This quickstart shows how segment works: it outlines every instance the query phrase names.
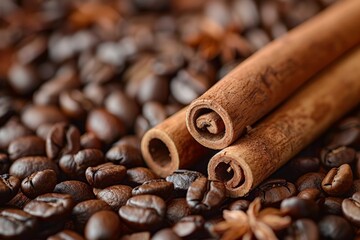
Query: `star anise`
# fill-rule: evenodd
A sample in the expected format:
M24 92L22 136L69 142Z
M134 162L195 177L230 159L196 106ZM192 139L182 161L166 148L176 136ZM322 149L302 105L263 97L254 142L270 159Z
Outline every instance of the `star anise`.
M285 228L291 224L291 218L285 213L278 209L274 208L266 208L261 211L261 202L260 198L256 198L250 205L246 213L244 211L236 210L224 210L223 215L225 220L215 225L215 231L222 234L222 240L240 239L244 239L249 240L254 238L261 240L270 240L277 239L275 232L281 230Z

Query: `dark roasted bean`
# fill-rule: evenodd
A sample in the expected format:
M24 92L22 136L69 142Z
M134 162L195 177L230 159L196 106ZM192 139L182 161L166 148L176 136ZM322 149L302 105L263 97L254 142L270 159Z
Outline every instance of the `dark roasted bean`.
M297 196L300 198L305 199L314 200L314 201L323 196L322 192L317 188L307 188L299 192Z
M153 239L150 236L150 232L146 231L142 232L140 232L129 234L131 235L127 235L121 236L123 237L119 240L148 240Z
M100 151L102 147L102 143L101 140L96 137L95 134L87 132L83 134L80 139L80 144L83 149L91 148L100 149Z
M320 165L320 161L318 158L310 157L298 157L300 158L296 158L290 161L288 165L289 175L291 175L291 177L296 179L297 178L309 172L315 172L319 170Z
M174 187L173 183L165 181L164 179L154 179L156 180L152 180L144 182L143 184L136 187L132 190L132 195L140 195L149 194L156 195L163 198L164 199L168 199L171 195L174 189Z
M60 232L47 238L47 240L85 240L82 236L75 232L70 230L64 230Z
M17 160L12 164L9 171L11 175L12 175L16 176L22 180L23 179L38 171L49 169L53 170L57 173L59 172L58 168L55 162L46 157L35 157L29 156L31 157L24 157Z
M16 139L9 144L8 150L9 158L14 161L15 160L22 157L31 156L44 156L45 154L45 141L39 137L35 136L24 136L26 137L21 137Z
M140 149L134 147L134 146L126 144L120 144L111 148L106 154L106 158L110 161L116 163L114 164L119 164L123 165L128 168L135 167L143 166L144 165L144 161L141 154Z
M145 77L142 81L139 89L137 95L137 100L141 103L143 103L151 101L156 101L164 103L168 99L169 91L169 82L166 78L160 77L152 74L150 75Z
M87 168L86 173L85 171L86 178L89 184L92 186L96 188L105 188L112 185L120 184L123 179L125 178L126 174L126 169L124 166L120 165L115 165L111 163L104 163L106 164L102 164L95 167L91 167Z
M352 239L354 235L354 231L348 221L343 218L339 216L333 215L326 215L318 222L319 232L320 230L320 235L325 239Z
M327 214L342 215L342 211L341 207L343 199L342 198L330 197L326 197L324 201L321 206L321 209L323 213Z
M281 203L281 209L292 217L297 219L300 218L316 218L319 214L319 209L315 201L310 200L306 199L302 199L297 197L294 197L283 200Z
M97 198L104 201L105 202L112 207L113 210L115 211L119 210L120 207L126 204L126 203L131 196L131 191L132 191L131 187L124 185L113 185L102 190L96 194Z
M74 180L69 180L71 181L66 181L59 183L55 186L54 191L56 193L68 194L71 195L73 200L75 204L86 200L93 199L95 198L94 193L93 195L92 189L89 185L83 182Z
M121 223L118 215L115 213L111 211L107 210L104 210L97 212L91 216L86 225L85 230L85 235L86 239L91 240L98 240L102 239L117 240L122 233L121 228Z
M175 170L172 174L166 177L166 181L171 182L174 184L174 189L176 190L180 190L187 191L193 181L200 177L201 177L205 176L199 172L187 170L182 170L178 169L180 170Z
M228 208L230 210L237 210L246 211L248 208L250 204L250 202L248 200L240 199L238 200L237 200L231 203Z
M123 137L122 137L119 141L115 142L113 146L117 146L128 145L135 148L140 151L141 149L141 139L135 135L127 135Z
M10 143L14 140L20 137L31 135L32 135L32 132L27 128L18 122L18 121L11 119L4 126L0 128L0 149L7 149Z
M147 121L150 125L150 127L153 127L157 125L163 121L167 118L167 115L165 107L161 103L155 102L148 102L144 104L142 110L142 115Z
M6 154L0 153L0 175L3 174L7 173L9 169L10 165L10 162L8 156Z
M340 122L338 126L338 132L337 130L333 136L332 135L331 145L344 146L350 146L355 147L359 146L360 142L360 118L356 117L349 117Z
M172 227L172 229L179 237L186 238L196 238L201 232L203 230L205 221L203 217L199 215L190 215L192 216L187 216L183 218Z
M46 170L39 171L34 173L27 177L22 181L21 186L22 191L26 196L30 198L34 198L38 196L43 194L52 192L57 182L57 177L56 172L50 169L44 169Z
M180 219L189 215L192 213L190 207L188 206L185 198L177 198L170 200L167 204L166 217L167 221L171 224L173 224L179 221Z
M320 236L318 228L316 224L313 220L309 219L298 219L288 228L287 233L285 237L285 239L290 240L304 239L311 240L319 240Z
M183 239L178 236L176 234L173 230L169 228L165 228L155 233L153 237L150 239L155 240L180 240Z
M37 226L37 222L36 218L25 212L21 210L17 209L4 209L0 211L0 239L29 239L34 232Z
M6 204L6 205L10 207L22 209L27 203L31 201L31 199L29 198L20 191Z
M323 165L329 168L338 167L343 164L348 164L352 163L355 159L356 155L356 151L352 148L344 146L339 147L335 145L336 146L329 146L323 149L320 154L321 154L321 160Z
M7 202L13 198L17 193L20 187L20 181L17 177L9 175L10 174L2 174L4 175L0 175L0 205Z
M345 217L351 222L358 227L360 226L360 192L357 192L353 194L351 198L347 199L344 199L342 202L342 211Z
M94 108L95 106L93 102L86 98L86 97L83 92L80 91L76 89L73 89L62 92L61 93L59 97L59 103L62 110L68 117L75 119L84 119L86 116L87 112Z
M351 167L347 164L344 164L340 166L341 167L331 169L324 178L322 182L322 187L325 192L332 196L338 196L343 194L348 191L351 187L353 178Z
M306 174L297 179L296 184L297 190L300 192L306 189L311 188L316 188L322 191L321 184L326 174L318 172L314 173L315 172L311 172Z
M159 178L150 170L150 169L142 167L136 167L127 170L127 176L126 180L132 185L134 185L136 186L148 181Z

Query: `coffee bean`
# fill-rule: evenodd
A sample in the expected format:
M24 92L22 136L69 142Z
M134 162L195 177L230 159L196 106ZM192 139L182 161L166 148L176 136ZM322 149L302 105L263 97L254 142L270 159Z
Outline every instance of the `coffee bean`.
M23 209L23 208L27 203L31 201L31 199L29 198L20 191L18 191L18 192L6 205L13 208Z
M321 206L321 209L323 213L327 214L342 215L342 210L341 208L343 199L342 198L332 197L326 197L324 201Z
M78 129L74 126L69 124L63 123L58 123L53 125L48 134L46 140L46 152L48 157L52 159L57 159L64 155L69 154L76 154L80 149L80 133Z
M8 75L8 80L9 84L14 90L17 94L21 94L25 95L30 94L36 89L40 82L40 80L38 76L36 76L36 72L34 68L31 64L27 64L25 65L18 63L14 63L9 70Z
M352 239L354 235L354 231L348 221L347 221L343 218L339 216L333 215L326 215L318 222L318 226L321 236L325 239Z
M118 211L121 206L125 205L128 200L131 196L131 191L132 191L131 187L124 185L113 185L102 190L96 195L98 199L102 200L112 207L111 208L115 211Z
M113 146L128 145L132 147L137 149L137 150L141 151L141 139L135 135L126 135L116 142L115 142Z
M309 172L315 172L319 170L320 165L320 161L318 158L310 157L300 157L298 158L292 159L289 163L287 167L288 167L290 177L294 178L295 179Z
M358 147L360 143L360 118L356 117L349 117L340 122L340 123L337 128L339 128L338 129L332 137L332 139L330 145L345 146Z
M23 179L38 171L49 169L53 170L57 173L59 172L58 168L55 162L46 157L34 156L35 157L32 156L28 157L24 157L17 160L12 164L9 171L11 175L13 175L17 177L22 180Z
M174 187L173 183L165 181L164 179L156 179L154 180L147 181L142 184L142 185L135 187L132 191L132 195L142 195L147 194L156 195L163 198L164 199L168 199L171 195L174 189Z
M113 142L125 134L126 132L125 126L123 122L119 119L107 111L103 109L95 109L90 112L87 118L86 127L87 131L94 133L96 137L103 141L104 143L109 144Z
M38 196L43 194L52 192L57 182L57 177L56 172L50 169L46 169L46 170L36 172L27 177L22 181L21 186L22 191L26 196L30 198L34 198Z
M188 206L185 198L177 198L170 200L167 204L166 217L167 221L171 224L173 224L179 221L180 219L189 215L192 213L190 207Z
M101 150L102 148L102 144L101 140L96 137L95 134L87 132L81 136L80 141L81 148L85 149L89 148L93 148Z
M87 168L86 173L85 171L86 178L89 184L94 187L99 188L105 188L112 185L120 184L123 179L125 178L126 174L126 169L124 166L120 165L115 165L112 163L104 163L106 164L102 164L95 167L91 167Z
M169 228L165 228L155 233L153 237L150 239L155 240L181 240L182 238L178 236L177 235L173 230Z
M111 211L106 210L102 210L102 211L97 212L91 216L86 225L85 230L85 235L86 239L93 240L106 239L113 240L117 240L121 234L121 223L118 215Z
M59 161L59 165L62 171L69 177L73 179L77 179L84 180L85 178L85 172L87 168L92 166L96 166L103 163L104 162L104 158L103 154L100 150L96 149L84 149L73 155L65 155L61 157Z
M85 240L82 236L75 232L70 230L64 230L60 232L47 238L47 240Z
M122 220L132 228L139 230L153 230L157 228L161 227L161 223L162 223L165 216L166 210L166 205L164 201L160 197L153 195L139 195L131 198L127 201L126 205L121 207L119 211L119 214Z
M7 202L13 198L17 193L20 187L20 181L17 177L9 175L10 174L2 174L4 175L0 175L0 205Z
M313 220L309 219L298 219L287 229L287 233L285 237L285 239L289 240L304 239L312 240L316 240L320 239L320 236L318 228L316 224Z
M135 186L139 185L147 181L148 181L159 178L150 170L150 169L142 167L136 167L127 170L127 175L126 179L129 183L130 185Z
M14 161L15 160L22 157L31 156L44 156L45 154L45 141L39 137L35 136L24 136L26 137L21 137L16 139L9 144L8 150L9 158Z
M312 218L314 219L318 217L319 213L319 208L318 206L313 200L303 199L296 197L290 197L292 198L284 199L281 203L281 210L285 212L291 216L291 217L296 219L303 218Z
M146 231L142 232L133 233L128 235L126 235L122 236L120 240L148 240L153 239L150 236L150 232Z
M88 111L89 111L95 107L95 104L84 95L84 93L76 89L72 89L70 90L64 91L60 93L59 99L59 103L62 110L69 118L78 119L84 119L86 116Z
M306 189L311 188L316 188L320 190L322 190L321 184L325 176L325 174L324 173L316 172L311 172L301 176L301 177L297 179L296 184L297 190L300 192Z
M290 182L288 182L284 179L271 179L266 181L259 186L254 190L253 195L255 197L260 197L262 203L266 206L268 206L279 205L281 201L285 199L296 195L297 191L295 185Z
M329 168L338 167L343 164L348 164L352 163L355 159L356 155L356 151L352 148L344 146L339 147L335 145L333 146L329 146L321 150L321 160L323 165Z
M116 163L114 164L119 164L123 165L128 168L135 167L143 166L144 165L144 161L141 154L140 150L131 145L127 144L120 144L111 148L106 154L106 158L110 161Z
M190 216L187 216L183 218L172 227L172 230L180 237L193 239L199 236L203 230L205 221L203 217L199 215L194 215Z
M73 200L75 204L86 200L93 199L95 198L94 193L93 195L92 189L89 185L83 182L74 180L70 180L68 181L60 182L55 186L54 191L56 193L68 194L71 195Z
M300 192L299 192L297 196L302 199L307 199L315 201L321 197L323 197L323 194L319 189L315 188L308 188L306 189L305 189Z
M15 119L10 119L4 126L0 128L0 149L7 149L10 143L16 139L20 137L29 136L27 135L32 135L32 132L27 128L20 123Z
M358 227L360 226L360 192L357 192L353 194L351 198L342 200L342 203L341 208L342 206L342 211L345 217L352 223Z
M37 222L36 218L25 212L21 210L17 209L2 209L0 212L0 239L30 239L34 232L37 226Z
M349 192L349 195L351 195L355 193L355 192L359 192L360 190L360 179L355 179L357 180L354 180L351 188Z
M199 172L187 170L183 170L179 169L180 170L175 170L172 174L166 177L166 181L171 182L174 184L174 189L180 191L187 191L193 181L194 182L197 178L202 177L204 177L204 175Z
M0 153L0 175L3 174L7 173L9 169L10 165L10 162L8 156L6 154Z
M355 177L360 179L360 152L357 152L357 153L354 166L353 171Z
M238 199L240 200L237 200L231 203L228 208L230 210L240 210L246 212L250 204L250 201L242 199Z
M47 136L54 124L50 123L51 124L44 124L40 126L36 129L36 135L46 141Z
M222 182L209 180L205 177L199 177L191 184L187 192L186 197L187 202L190 207L193 211L203 211L215 209L221 205L225 199L226 195L226 191L225 186Z
M169 95L169 82L166 78L160 77L152 74L147 76L142 80L142 81L136 97L139 102L143 104L143 103L151 101L156 101L164 103L167 99Z
M71 196L67 194L52 193L48 193L39 196L25 205L24 211L38 218L42 221L57 221L65 219L71 212L73 205L73 201Z
M150 125L150 127L153 127L157 125L163 121L167 118L167 114L164 105L158 102L148 102L144 104L142 110L142 115L147 121Z
M350 166L348 164L344 164L337 168L333 168L329 171L325 177L322 182L322 187L325 192L332 196L339 196L343 194L348 191L351 187L353 179L352 171Z
M91 216L95 213L102 210L111 210L111 207L105 202L101 200L95 199L90 199L92 200L87 200L79 203L75 205L75 206L72 210L72 217L74 220L75 226L77 230L81 232L84 230L85 226L86 223Z

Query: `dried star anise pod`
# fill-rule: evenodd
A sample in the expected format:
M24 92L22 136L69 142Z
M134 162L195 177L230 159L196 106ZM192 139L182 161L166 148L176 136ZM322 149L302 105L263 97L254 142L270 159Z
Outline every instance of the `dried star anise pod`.
M274 208L266 208L261 211L261 202L260 198L256 198L250 205L246 213L242 211L238 210L224 210L223 215L225 221L218 223L215 227L215 231L223 234L221 239L225 240L236 239L253 239L253 237L260 240L270 240L277 239L276 235L274 231L278 231L285 228L291 224L291 218L285 215L285 213L278 209Z

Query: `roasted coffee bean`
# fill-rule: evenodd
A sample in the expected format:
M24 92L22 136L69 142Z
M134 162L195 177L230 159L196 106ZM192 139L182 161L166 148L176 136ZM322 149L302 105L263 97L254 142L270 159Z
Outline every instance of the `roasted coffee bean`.
M137 100L142 104L143 104L150 101L155 101L163 103L165 103L168 98L169 94L169 82L166 78L157 76L153 74L151 74L147 76L141 81L141 84L137 93Z
M315 188L307 188L299 192L297 196L300 198L305 199L316 201L318 199L323 196L323 194L319 189Z
M130 184L136 186L148 181L159 178L150 170L150 169L142 167L136 167L127 170L127 175L126 179L129 183Z
M147 131L151 128L151 126L147 119L144 116L140 115L136 118L134 129L135 129L135 133L137 137L142 138Z
M60 158L59 165L62 171L68 176L73 179L77 179L84 180L85 178L85 172L87 168L92 166L96 166L103 163L104 162L104 158L103 154L100 150L96 149L84 149L73 155L65 155Z
M15 176L22 180L23 179L38 171L49 169L53 170L57 173L59 172L58 168L55 162L46 157L31 156L29 157L24 157L17 160L11 165L9 172L10 174Z
M174 187L173 183L165 181L164 179L154 179L156 180L152 180L144 182L143 184L136 187L132 190L132 195L142 195L147 194L156 195L163 198L164 199L168 199L171 195L174 189Z
M120 184L123 179L125 178L126 174L126 169L124 166L120 165L115 165L112 163L104 163L106 164L102 164L95 167L90 167L86 169L85 175L87 180L90 185L96 188L105 188L112 185Z
M21 186L22 191L26 196L30 198L34 198L38 196L43 194L52 192L57 182L57 177L56 172L50 169L46 169L46 170L36 172L27 177L22 181Z
M151 232L145 231L144 232L140 232L134 233L127 235L122 236L120 240L148 240L152 239L150 233Z
M325 174L324 173L316 172L311 172L304 175L297 179L296 184L297 190L300 192L306 189L311 188L316 188L320 190L322 190L321 184L325 176Z
M121 207L119 211L119 215L124 222L132 228L139 230L153 230L160 227L163 220L165 216L166 210L166 203L160 197L153 195L139 195L131 198L127 201L126 205Z
M102 239L117 240L122 233L121 228L121 223L118 215L115 213L111 211L107 210L104 210L97 212L91 216L86 225L85 230L85 235L86 239L91 240L98 240Z
M82 232L84 230L85 226L86 223L91 216L95 213L102 210L111 210L111 207L105 202L101 200L93 199L91 200L87 200L79 203L75 205L75 206L72 210L72 218L74 219L75 227L78 231Z
M46 141L47 136L50 131L52 128L54 124L44 124L40 126L36 129L36 135Z
M32 135L31 131L16 120L14 119L10 119L4 126L0 128L0 149L7 149L10 143L16 139L20 137L29 136L27 135Z
M37 227L37 222L36 218L25 212L21 210L17 209L2 209L0 212L0 239L30 239Z
M2 174L4 175L0 175L0 204L2 204L7 202L10 200L17 194L20 187L20 181L17 177L9 175L10 174Z
M315 172L319 170L320 165L320 161L318 158L310 157L301 157L293 159L292 159L287 166L288 168L290 177L295 178L295 179L309 172Z
M57 107L53 106L45 106L35 105L27 108L22 114L21 119L24 124L30 129L34 131L40 126L43 124L51 124L59 122L66 122L67 120L65 116Z
M24 211L38 218L43 221L58 221L66 218L71 212L73 205L73 201L71 196L67 194L52 193L48 193L39 196L25 205Z
M21 137L16 139L9 144L8 150L9 158L14 161L15 160L22 157L31 156L44 156L45 154L45 141L39 137L35 136L24 136L26 137Z
M178 236L177 235L173 230L169 228L165 228L155 233L153 237L150 239L155 240L181 240L182 238Z
M342 217L334 215L326 215L318 222L318 226L320 234L324 239L352 239L354 236L354 231L348 221L346 220Z
M209 180L205 177L199 177L191 184L187 192L186 197L187 202L191 209L195 211L203 211L215 209L221 205L225 199L226 195L226 190L225 186L222 182Z
M357 152L355 163L353 172L355 177L359 179L360 179L360 152ZM1 156L0 158L1 160Z
M112 207L111 208L115 211L118 211L121 206L125 205L128 200L131 196L131 191L132 191L131 187L124 185L113 185L102 190L96 195L98 199L102 200Z
M360 227L360 191L355 193L354 193L351 198L342 200L342 203L341 208L342 206L342 211L345 217L352 223L358 227Z
M78 119L84 119L86 116L88 111L89 111L95 107L95 104L84 95L84 93L76 89L72 89L70 90L64 91L60 93L59 100L59 104L62 110L69 118Z
M329 168L338 167L343 164L348 164L352 163L355 159L356 155L356 151L352 148L344 146L340 146L333 145L335 146L329 146L321 150L321 160L323 165Z
M64 230L60 232L47 238L47 240L85 240L82 236L75 232L70 230Z
M113 147L109 150L108 150L106 154L106 158L110 161L116 163L114 164L119 164L123 165L128 168L135 167L143 166L144 165L144 161L141 154L140 149L134 147L134 146L127 144L118 144Z
M27 196L22 193L22 191L18 191L18 192L6 205L13 208L23 209L23 208L27 203L31 201L31 199L27 197Z
M321 209L323 213L327 214L342 215L342 210L341 208L343 199L342 198L332 197L326 197L321 205Z
M175 170L172 174L166 177L166 181L171 182L174 184L174 189L179 191L180 190L187 191L193 181L194 182L197 178L202 177L204 177L204 175L199 172L187 170L183 170L179 169L180 170Z
M81 148L85 149L90 148L100 149L100 151L102 147L102 143L101 140L96 137L95 134L87 132L81 136L80 141Z
M109 144L113 142L125 134L126 132L125 126L123 122L115 116L103 109L95 109L90 112L87 118L86 127L87 131L94 133L96 137L103 141L104 143Z
M360 191L360 179L355 179L357 180L354 180L351 188L349 192L349 195L351 195L355 193Z
M349 117L340 122L338 126L338 131L336 131L332 138L330 145L345 146L358 147L360 144L360 118L356 117Z
M76 154L80 149L80 133L78 129L74 126L69 124L63 123L58 123L53 125L48 134L46 140L46 152L48 157L52 159L57 159L64 155L69 154Z
M156 102L148 102L144 104L142 110L142 116L147 120L150 125L150 127L153 127L157 125L163 121L167 118L167 115L165 107L163 104Z
M333 168L329 171L325 177L322 182L322 187L325 192L332 196L339 196L343 194L348 191L351 187L353 179L352 171L350 166L348 164L344 164L337 168Z
M128 145L135 148L140 151L141 151L141 139L135 135L127 135L123 137L119 140L120 141L115 142L113 146L117 146Z
M3 174L7 173L9 169L10 165L10 162L8 156L6 154L0 153L0 175Z
M54 192L57 193L67 194L71 195L73 200L75 204L86 200L93 199L95 198L94 193L93 195L92 189L89 185L83 182L74 180L69 180L71 181L66 181L58 183L54 188Z
M172 230L180 237L193 239L199 236L203 230L205 221L203 217L199 215L190 215L192 216L187 216L183 218L172 227Z
M174 224L180 220L180 219L189 215L192 213L190 207L188 206L185 198L177 198L170 200L167 204L166 217L167 221L171 224Z
M261 185L254 190L253 195L255 197L260 197L262 203L266 206L279 205L281 201L285 199L296 195L297 191L295 185L290 182L288 182L284 179L270 179L261 184Z
M240 210L246 212L250 204L250 201L242 199L238 199L240 200L237 200L231 203L228 208L230 210Z
M285 237L285 239L290 240L302 239L313 240L319 240L320 236L318 228L316 224L313 220L309 219L298 219L287 229L287 233Z
M285 212L291 216L291 217L296 219L303 218L312 218L314 219L318 217L319 213L319 208L317 204L314 201L306 199L302 199L297 197L292 197L290 198L284 199L281 203L281 210Z

